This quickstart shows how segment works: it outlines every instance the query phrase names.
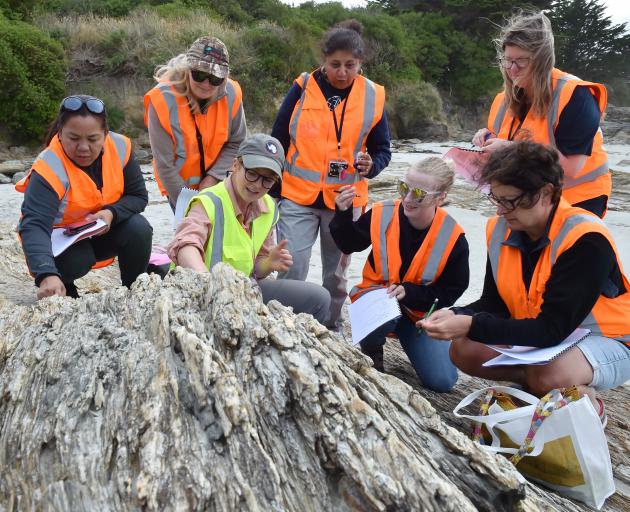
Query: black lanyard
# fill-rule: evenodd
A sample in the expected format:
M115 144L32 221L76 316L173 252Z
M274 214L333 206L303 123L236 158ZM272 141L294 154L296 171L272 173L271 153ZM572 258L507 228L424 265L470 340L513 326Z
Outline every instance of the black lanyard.
M202 179L206 177L205 158L205 154L203 145L202 136L199 129L197 125L195 114L191 110L191 114L193 117L196 133L196 138L200 155L200 175Z
M332 113L333 117L336 136L337 141L338 157L340 160L341 156L341 140L343 124L347 104L348 96L346 96L343 101L342 111L340 120L338 125L335 110L336 109L332 109Z
M511 121L508 137L508 140L511 141L514 139L520 130L525 119L525 117L521 118L518 125L514 133L512 133L514 126L514 122L515 118L513 117Z

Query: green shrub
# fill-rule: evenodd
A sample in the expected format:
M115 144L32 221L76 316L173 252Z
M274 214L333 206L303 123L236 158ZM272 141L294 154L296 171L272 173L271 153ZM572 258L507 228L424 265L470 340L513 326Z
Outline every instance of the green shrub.
M390 91L387 108L392 136L402 138L421 137L429 125L437 122L444 123L442 101L439 93L433 85L422 81L406 81L398 84L394 89Z
M0 116L11 138L17 143L33 142L42 138L50 122L54 119L59 103L64 93L64 79L66 64L62 47L35 27L20 21L9 21L0 16L0 93Z
M282 28L270 22L262 22L257 25L242 30L230 49L232 74L242 86L244 97L244 104L248 118L252 120L256 119L269 129L275 119L280 102L299 73L303 71L311 71L317 64L312 46L316 43L314 38L310 38L301 23L298 22L289 28Z

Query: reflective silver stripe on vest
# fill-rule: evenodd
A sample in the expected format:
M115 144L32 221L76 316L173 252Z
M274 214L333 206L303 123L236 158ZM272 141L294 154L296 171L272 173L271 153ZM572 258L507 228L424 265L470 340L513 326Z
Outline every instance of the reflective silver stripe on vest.
M559 248L564 241L569 232L578 225L585 222L594 222L603 226L604 226L603 221L594 215L582 214L576 214L578 215L573 215L566 219L552 243L551 248L551 264L554 265L557 258L557 252Z
M293 176L296 161L299 155L299 152L297 146L297 129L299 120L305 99L307 86L310 76L308 73L302 73L301 76L303 78L302 93L297 105L297 111L290 124L289 129L289 133L292 144L295 149L290 163L285 161L285 165L289 164L287 171ZM318 183L321 175L317 172L317 181Z
M552 100L549 107L547 115L548 131L549 144L555 148L556 146L554 126L558 113L560 96L562 90L570 78L576 78L568 75L559 79L553 93Z
M274 214L272 224L272 226L275 226L277 224L279 217L279 208L274 202L273 208Z
M498 135L505 117L506 111L506 106L504 100L500 106L494 121L493 126L493 134Z
M370 80L364 77L365 85L365 90L364 103L362 111L363 117L361 129L354 149L354 156L361 150L362 142L367 138L372 126L372 120L374 119L376 104L376 89L375 84ZM358 172L356 174L358 177Z
M442 256L446 250L446 247L454 231L456 224L452 217L447 216L444 221L441 227L425 268L422 277L421 284L428 284L435 281L437 272Z
M565 189L569 188L574 187L583 183L593 181L597 178L608 173L609 171L609 167L608 160L601 165L596 168L577 178L571 178L565 174L563 188Z
M389 282L388 256L387 247L386 231L393 219L394 206L394 202L390 200L382 202L382 214L379 229L380 251L381 267L384 282Z
M233 113L234 107L236 100L236 89L232 83L228 80L226 88L226 93L228 105L228 136L232 131Z
M591 311L581 323L580 326L581 328L585 328L590 330L592 334L599 335L601 336L602 334L600 327Z
M122 168L124 169L125 165L126 147L126 143L123 136L117 133L113 132L108 132L114 142L119 159Z
M209 269L213 268L216 264L222 261L222 254L225 223L223 205L220 198L210 191L207 191L202 194L210 199L214 205L215 209L214 220L212 227L212 254Z
M182 131L179 118L179 110L176 98L168 84L159 84L158 87L168 107L169 113L169 122L171 127L171 131L175 140L175 153L176 157L174 163L177 174L180 174L186 158L186 150Z
M499 258L500 251L507 231L507 222L501 217L496 223L492 233L488 250L488 256L491 264L493 276L496 284L497 281Z
M65 191L60 201L60 204L54 220L54 225L60 224L62 222L67 204L67 198L69 193L70 187L69 177L61 159L50 149L46 149L40 154L38 158L45 162L48 165L58 178L64 187Z
M301 168L294 165L291 165L289 172L291 176L299 178L303 180L312 182L319 183L321 176L319 172Z
M381 289L384 287L381 285L373 285L366 288L360 288L356 286L351 289L349 295L352 297L356 295L357 294L363 294L367 292L379 289Z

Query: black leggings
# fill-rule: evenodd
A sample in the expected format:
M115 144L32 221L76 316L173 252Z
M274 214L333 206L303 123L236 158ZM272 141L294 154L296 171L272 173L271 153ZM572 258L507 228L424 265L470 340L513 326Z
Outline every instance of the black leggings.
M82 240L72 245L55 259L55 263L64 283L72 285L73 281L87 274L95 263L118 255L122 284L128 287L134 282L138 275L146 271L151 251L152 241L152 228L146 219L140 214L135 214L129 218L115 225L105 234Z

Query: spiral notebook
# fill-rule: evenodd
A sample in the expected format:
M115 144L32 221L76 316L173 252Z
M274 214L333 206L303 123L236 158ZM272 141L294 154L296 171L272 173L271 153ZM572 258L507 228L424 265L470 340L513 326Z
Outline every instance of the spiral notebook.
M555 359L576 345L587 337L592 332L588 329L578 328L567 337L567 338L557 345L550 347L541 348L517 346L509 348L488 346L501 354L500 355L484 363L483 367L504 365L541 364L546 364Z

